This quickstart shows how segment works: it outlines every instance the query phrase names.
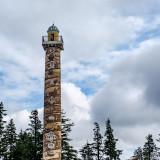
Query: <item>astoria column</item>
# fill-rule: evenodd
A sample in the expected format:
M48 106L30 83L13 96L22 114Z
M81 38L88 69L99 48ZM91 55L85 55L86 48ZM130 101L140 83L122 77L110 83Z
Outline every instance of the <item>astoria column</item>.
M54 24L50 27L49 27L47 32L49 36L43 36L42 39L42 45L46 53L45 56L45 80L44 101L44 124L43 143L43 160L61 160L61 66L60 53L62 49L63 51L63 41L62 36L59 36L59 31L57 27Z

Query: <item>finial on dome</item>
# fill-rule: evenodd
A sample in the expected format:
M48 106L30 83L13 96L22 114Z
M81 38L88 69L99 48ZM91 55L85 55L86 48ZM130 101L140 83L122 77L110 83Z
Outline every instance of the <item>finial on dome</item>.
M54 22L53 25L49 27L47 33L54 32L55 32L59 33L59 29L54 25Z

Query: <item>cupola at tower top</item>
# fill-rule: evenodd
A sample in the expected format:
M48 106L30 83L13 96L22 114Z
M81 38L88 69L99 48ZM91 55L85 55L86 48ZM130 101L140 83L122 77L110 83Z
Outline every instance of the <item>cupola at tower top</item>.
M49 47L57 47L61 49L62 51L63 49L63 39L61 35L59 35L59 31L58 26L57 28L54 24L50 26L47 31L48 35L46 36L42 36L42 44L44 48L45 49Z
M59 33L59 29L53 24L53 25L49 27L47 33L55 32Z

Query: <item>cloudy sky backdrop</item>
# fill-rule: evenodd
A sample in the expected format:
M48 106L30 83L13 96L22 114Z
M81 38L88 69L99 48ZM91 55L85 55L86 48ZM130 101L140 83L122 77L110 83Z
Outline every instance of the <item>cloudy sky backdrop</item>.
M151 132L154 136L155 140L160 132L160 49L160 0L154 0L79 0L28 0L24 1L16 0L12 1L8 0L0 0L0 18L1 22L0 29L0 101L3 101L8 114L7 119L13 118L16 124L18 130L27 127L31 110L38 109L42 121L43 113L44 71L44 65L45 53L42 47L41 42L42 36L47 34L48 27L54 23L59 29L64 41L64 50L61 54L62 72L62 108L67 112L67 116L75 122L75 126L71 134L74 147L78 149L84 145L87 140L92 141L93 131L93 122L96 121L100 124L102 135L104 132L106 118L110 118L115 135L119 140L118 145L119 149L123 149L122 160L124 160L132 155L134 149L139 146L143 146L146 136Z

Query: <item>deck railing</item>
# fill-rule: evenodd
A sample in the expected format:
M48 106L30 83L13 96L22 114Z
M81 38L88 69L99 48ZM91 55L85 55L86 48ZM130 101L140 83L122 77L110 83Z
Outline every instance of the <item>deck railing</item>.
M63 39L62 36L42 36L42 43L45 42L53 42L51 41L55 42L59 42L63 43Z

